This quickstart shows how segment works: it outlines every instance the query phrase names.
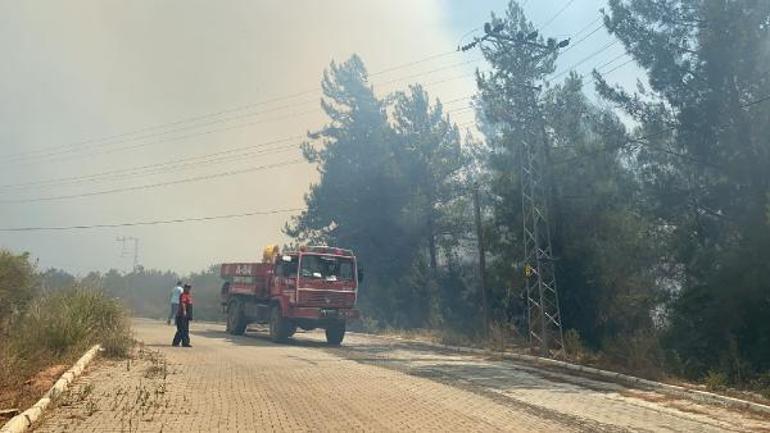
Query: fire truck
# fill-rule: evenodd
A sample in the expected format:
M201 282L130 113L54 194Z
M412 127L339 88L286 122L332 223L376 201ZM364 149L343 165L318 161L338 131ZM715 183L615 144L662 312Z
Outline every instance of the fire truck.
M339 345L344 337L347 323L358 318L359 314L355 308L358 286L363 276L352 251L335 247L319 246L304 246L295 251L280 252L278 245L266 247L261 263L225 263L221 265L221 277L224 281L221 291L221 303L227 316L226 331L234 335L242 335L250 323L269 324L269 336L275 342L284 342L300 328L304 330L324 329L328 345Z

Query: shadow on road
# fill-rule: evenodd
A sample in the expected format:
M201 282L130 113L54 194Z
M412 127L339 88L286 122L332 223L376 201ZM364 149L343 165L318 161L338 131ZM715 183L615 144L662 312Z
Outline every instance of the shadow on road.
M224 330L214 329L197 330L191 329L189 334L209 338L223 340L234 344L252 346L258 346L266 348L288 346L317 348L321 347L325 348L329 346L324 342L315 340L301 339L301 333L297 333L285 343L273 343L266 333L250 330L244 334L239 336L228 334Z
M258 347L262 349L278 349L286 347L312 348L363 364L371 365L389 369L477 392L481 389L491 392L500 392L518 389L547 389L564 394L575 394L586 388L599 392L617 392L608 384L577 377L569 377L544 370L539 370L507 361L462 354L453 351L415 342L397 341L381 339L374 337L355 337L338 347L329 347L325 341L306 336L304 332L299 332L285 343L273 343L266 332L258 327L251 327L245 335L237 336L227 334L222 328L206 327L202 329L191 329L191 335L225 341L237 345Z

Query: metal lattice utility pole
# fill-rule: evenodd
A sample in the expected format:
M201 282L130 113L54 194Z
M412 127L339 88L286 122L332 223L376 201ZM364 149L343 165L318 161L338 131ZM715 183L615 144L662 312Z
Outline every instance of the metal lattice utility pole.
M126 251L126 241L133 241L133 270L136 270L138 267L139 239L135 237L119 237L115 240L122 243L121 252L121 257L125 257Z
M540 353L547 356L552 354L561 355L564 350L563 336L548 218L548 137L537 96L525 104L533 109L532 126L525 129L536 132L529 135L528 141L521 141L520 154L521 197L522 201L524 266L530 346L539 347ZM505 26L501 23L484 25L485 35L475 39L470 43L457 48L462 51L467 51L488 41L511 44L527 48L531 51L538 51L545 56L569 45L569 39L558 42L554 39L549 38L546 43L538 42L538 31L513 34L503 32ZM539 92L540 87L535 87L530 83L518 83L519 87ZM543 56L526 54L532 56L529 60L536 63Z
M549 355L551 349L558 353L564 352L563 335L548 218L548 188L546 184L547 160L546 156L547 136L542 140L537 140L533 143L521 142L521 188L523 225L525 282L527 301L530 345L539 347L542 355Z

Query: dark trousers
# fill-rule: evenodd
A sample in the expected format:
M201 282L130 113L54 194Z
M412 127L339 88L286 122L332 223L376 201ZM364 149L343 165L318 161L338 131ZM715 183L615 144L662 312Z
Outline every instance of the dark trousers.
M173 346L178 346L181 342L184 347L190 345L189 330L189 318L180 316L176 316L176 324L177 330L172 343Z

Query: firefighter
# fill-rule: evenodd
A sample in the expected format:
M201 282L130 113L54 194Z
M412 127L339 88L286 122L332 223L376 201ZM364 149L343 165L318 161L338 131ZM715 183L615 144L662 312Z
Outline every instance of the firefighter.
M181 342L183 347L193 347L190 345L189 330L189 323L192 319L193 315L193 306L190 293L191 289L191 284L184 284L183 291L180 297L176 318L175 318L177 330L171 346L178 347Z

